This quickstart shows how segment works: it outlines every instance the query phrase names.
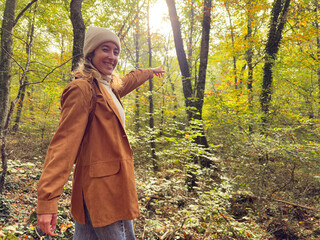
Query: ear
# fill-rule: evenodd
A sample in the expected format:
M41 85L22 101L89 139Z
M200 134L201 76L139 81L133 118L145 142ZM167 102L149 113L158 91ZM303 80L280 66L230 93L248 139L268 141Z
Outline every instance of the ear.
M86 55L88 56L86 58L91 62L94 55L94 52L92 52Z

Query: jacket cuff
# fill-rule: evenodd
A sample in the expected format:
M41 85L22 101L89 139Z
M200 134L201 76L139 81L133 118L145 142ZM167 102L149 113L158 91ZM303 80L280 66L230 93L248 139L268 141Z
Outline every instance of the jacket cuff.
M37 214L48 214L57 213L58 205L58 199L54 199L52 200L46 201L38 200L37 205Z
M152 79L154 75L154 73L152 69L145 69L145 72L146 70L149 75L148 79Z

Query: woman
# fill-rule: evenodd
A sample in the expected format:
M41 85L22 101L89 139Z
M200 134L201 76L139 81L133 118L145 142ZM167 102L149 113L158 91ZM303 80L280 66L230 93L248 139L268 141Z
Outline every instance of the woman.
M38 223L42 231L51 236L55 236L54 232L57 219L57 209L59 197L75 163L71 204L71 212L76 222L74 239L109 239L113 240L134 239L132 220L139 215L138 203L134 175L132 152L125 130L125 118L120 98L127 94L155 75L160 76L164 73L162 67L132 71L121 79L113 73L118 61L120 50L120 40L114 33L104 28L96 27L89 27L86 33L84 47L84 60L75 72L75 80L68 84L64 90L61 99L61 115L59 127L50 144L45 161L44 168L38 186L38 200L37 205Z

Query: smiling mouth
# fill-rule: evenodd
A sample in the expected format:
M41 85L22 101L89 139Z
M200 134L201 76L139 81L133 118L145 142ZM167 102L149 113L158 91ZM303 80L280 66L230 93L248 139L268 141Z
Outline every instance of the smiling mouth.
M105 63L106 66L110 68L114 68L114 64L110 63Z

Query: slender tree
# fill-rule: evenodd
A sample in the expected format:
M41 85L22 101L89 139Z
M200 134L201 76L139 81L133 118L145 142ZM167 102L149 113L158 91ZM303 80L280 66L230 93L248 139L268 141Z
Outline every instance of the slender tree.
M139 1L137 1L136 12L137 10L135 29L135 50L136 56L135 63L135 67L137 70L140 66L140 55L139 36L140 27L139 24L140 20L139 19L139 11L140 13L139 5ZM135 125L135 129L137 133L140 131L140 100L139 102L140 96L140 88L138 88L134 91L136 92L135 103L135 119L136 123Z
M290 4L290 0L274 0L271 15L268 37L267 42L265 48L265 60L263 72L263 76L262 91L260 97L260 102L261 108L265 116L262 119L263 123L266 123L269 114L269 110L272 96L272 89L273 75L272 68L275 62L280 45L280 42L282 38L282 33L286 23L287 15L289 8Z
M149 127L151 131L150 143L151 151L151 156L153 164L153 169L155 172L159 170L156 153L156 147L154 131L154 113L153 94L153 79L150 79L149 82ZM150 23L150 18L149 13L150 7L150 3L148 0L147 12L148 38L148 42L149 62L149 68L152 68L152 46L151 42Z
M20 81L19 99L17 103L17 110L14 122L13 131L15 133L18 131L21 119L22 112L24 103L26 89L28 82L28 76L29 75L25 74L24 78L21 78ZM26 53L28 57L27 63L27 67L26 69L28 70L30 62L32 49L34 38L34 32L36 16L37 8L38 4L35 4L35 6L33 12L33 16L29 23L26 45Z
M1 123L0 130L0 134L2 142L1 147L2 173L0 179L0 195L4 188L5 180L7 172L7 163L6 142L6 138L10 120L15 105L20 98L22 88L25 77L29 69L30 64L30 60L31 46L28 53L28 58L26 66L23 70L22 76L20 80L20 86L17 97L10 105L10 109L8 112L9 106L10 89L11 77L11 70L13 50L13 29L19 19L23 16L24 12L28 10L37 0L33 0L15 17L17 2L16 0L7 0L6 2L2 24L1 39L0 69L0 117Z
M200 60L198 80L195 85L195 95L191 94L193 93L190 70L188 62L184 48L183 41L181 34L181 28L179 20L176 9L175 0L166 0L168 7L171 24L173 31L175 47L179 64L182 77L183 93L184 93L186 109L189 123L192 127L192 120L200 120L202 123L202 112L204 96L207 67L209 47L209 41L211 17L211 0L205 0L203 10L202 33L200 52ZM200 126L200 133L198 137L196 137L195 142L203 147L207 149L209 147L202 124ZM206 158L200 157L202 158L198 159L202 167L206 167L210 166L210 161Z
M73 70L77 67L79 62L82 57L83 59L83 49L85 33L85 28L84 21L83 21L81 9L82 9L82 4L83 0L72 0L70 4L70 18L72 23L73 29L73 53L72 66L72 70Z
M7 165L5 147L5 138L6 134L4 131L7 118L9 102L10 93L11 71L12 60L13 50L13 39L12 35L15 22L15 14L16 10L17 0L7 0L5 6L3 19L2 23L1 34L1 43L0 66L0 119L1 129L0 135L2 139L1 155L2 159L2 174L0 180L0 192L1 194L4 186L5 178L7 171Z
M1 31L1 47L0 52L1 50L0 61L0 113L1 135L6 119L8 110L10 93L11 71L12 60L13 50L13 39L12 34L15 23L15 15L17 0L7 0L5 6L2 24Z
M206 78L208 62L209 45L210 37L211 10L211 0L205 0L204 3L203 13L202 32L200 53L199 75L196 87L196 101L195 101L198 114L197 114L195 118L202 121L202 113L204 98ZM198 144L204 146L207 150L209 147L205 134L203 126L201 126L201 135L198 135L196 141ZM200 162L201 166L206 167L210 167L211 163L208 159L204 158L200 158Z
M191 121L192 119L192 112L190 109L191 105L192 106L191 102L192 94L192 88L190 71L185 51L184 50L184 46L182 37L181 32L181 27L177 13L176 8L175 1L173 0L166 0L168 6L170 19L174 37L174 41L179 65L182 77L183 91L185 99L185 102L187 109L188 120Z
M174 100L174 110L177 110L178 106L177 104L178 104L177 98L175 92L176 91L174 82L176 82L172 79L171 68L171 62L169 59L169 49L170 39L168 39L168 42L166 46L165 47L165 61L167 72L168 73L166 77L168 80L170 84L172 93ZM176 119L176 111L174 111L172 118L175 119ZM162 111L162 119L164 119L163 114L163 108ZM162 125L164 121L162 121L161 124ZM163 100L164 102L164 97ZM164 93L163 94L164 96Z
M316 17L314 23L314 24L316 28L317 36L316 36L317 54L316 59L318 64L320 64L320 45L319 22L320 21L319 16L320 11L319 6L319 2L318 0L314 0L314 10ZM316 69L318 81L318 90L319 94L318 99L318 118L320 118L320 66L318 65L317 69Z
M238 80L237 63L237 59L235 45L235 39L234 26L233 26L231 14L229 6L229 2L228 0L224 2L224 3L227 13L229 21L230 32L231 38L233 57L233 72L235 88L238 89Z
M191 76L192 74L192 70L193 66L192 61L193 63L193 39L194 27L195 21L194 4L194 0L191 1L189 16L190 18L189 36L188 43L188 61L190 72Z
M205 0L204 3L203 15L202 30L201 44L200 51L200 59L199 72L198 83L196 86L196 105L197 109L200 114L200 119L202 119L202 112L204 97L205 87L206 77L208 62L209 44L210 38L210 34L211 12L211 0Z
M247 83L248 95L248 104L250 112L252 112L253 108L253 31L252 27L253 17L252 5L249 0L249 2L246 2L246 6L247 26L247 34L246 38L247 40L246 59L247 64L248 68L248 79ZM252 124L250 122L249 127L249 132L252 132L253 130Z

